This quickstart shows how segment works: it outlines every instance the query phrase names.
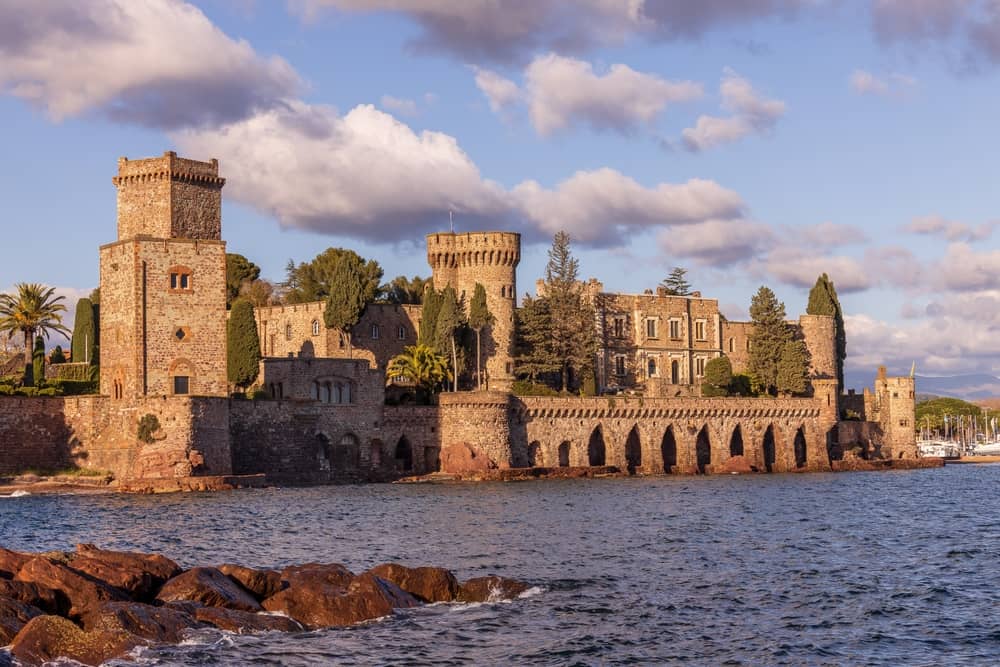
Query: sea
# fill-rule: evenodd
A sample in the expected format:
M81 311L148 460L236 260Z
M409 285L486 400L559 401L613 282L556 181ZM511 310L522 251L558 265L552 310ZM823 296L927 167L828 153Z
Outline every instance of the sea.
M81 541L107 548L162 553L186 566L232 563L272 568L303 562L338 562L357 572L384 562L448 567L461 578L495 574L527 581L530 591L514 601L479 604L441 604L405 611L358 627L294 634L233 635L217 631L196 631L181 645L142 649L134 660L143 665L802 665L1000 665L1000 465L951 465L940 469L882 472L550 480L501 483L339 486L245 490L221 493L150 496L96 495L40 495L0 498L0 545L17 550L68 550Z

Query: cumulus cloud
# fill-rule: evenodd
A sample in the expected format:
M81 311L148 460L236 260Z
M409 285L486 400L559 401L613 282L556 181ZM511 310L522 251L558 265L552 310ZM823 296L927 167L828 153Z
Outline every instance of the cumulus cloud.
M977 66L981 64L1000 65L1000 4L993 0L875 0L872 7L873 26L878 40L888 44L901 43L915 45L923 51L928 45L936 45L950 55L954 56L965 66Z
M720 267L730 266L735 263L749 261L763 252L774 242L774 235L770 227L764 224L742 219L710 220L685 226L665 230L660 233L659 240L660 247L667 253L673 256L692 259L701 265Z
M991 250L979 253L966 243L951 243L938 263L935 280L948 289L956 291L971 291L988 289L1000 283L1000 250Z
M775 279L785 284L801 288L812 288L819 273L826 273L834 282L839 293L848 293L866 290L874 286L875 282L861 261L849 256L828 255L793 246L783 246L773 250L761 261L758 268Z
M243 118L256 111L275 107L302 87L299 77L282 58L261 58L248 43L231 39L209 21L199 9L179 0L95 0L83 3L48 3L29 0L6 0L0 3L0 89L44 109L55 120L96 111L117 120L153 127L167 128L228 122Z
M604 75L595 73L591 63L550 53L535 59L524 72L531 119L537 132L544 136L579 123L584 123L599 130L629 131L644 123L649 123L662 113L668 104L693 100L702 97L702 85L689 81L669 81L652 74L638 72L623 64L613 64Z
M383 95L380 100L380 105L387 110L401 115L410 116L415 116L418 112L418 105L413 99L399 98L389 95Z
M515 187L512 194L524 216L549 236L559 230L566 230L579 242L594 245L619 245L626 231L637 228L695 223L714 218L733 218L741 215L745 206L738 194L709 180L693 179L681 184L662 183L652 188L647 188L616 171L607 168L594 171L578 172L552 189L545 189L534 181L527 181Z
M799 238L803 244L807 245L825 247L833 247L865 243L869 240L867 234L857 226L826 221L824 222L790 229L789 232Z
M904 227L904 231L919 235L939 236L951 241L982 241L991 238L995 228L1000 225L1000 220L991 221L975 226L955 221L948 220L938 215L916 217Z
M733 114L727 117L700 116L694 127L685 129L682 134L682 142L685 148L693 152L699 152L722 144L734 142L752 134L759 134L769 132L785 112L786 106L783 101L765 98L756 91L748 80L738 75L732 69L727 69L720 87L723 108Z
M474 67L476 85L487 98L491 110L495 113L501 112L522 100L522 92L516 83L490 70Z
M289 0L293 10L309 19L328 9L350 12L399 12L414 20L422 30L412 44L417 51L450 53L472 62L492 61L515 62L536 51L580 52L594 46L620 43L634 35L666 40L695 39L715 28L748 23L761 18L793 15L798 9L815 4L815 0L701 0L562 0L533 0L529 2L499 2L493 0Z
M913 77L897 73L892 73L886 76L879 77L872 73L865 70L858 69L853 72L849 80L852 90L860 95L897 96L904 95L916 85L917 81Z

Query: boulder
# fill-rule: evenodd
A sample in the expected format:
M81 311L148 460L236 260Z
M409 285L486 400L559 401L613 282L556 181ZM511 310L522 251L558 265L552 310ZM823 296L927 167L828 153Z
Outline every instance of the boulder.
M281 571L281 579L287 584L286 588L291 586L328 585L346 590L350 583L356 576L342 564L330 564L308 563L289 567Z
M138 600L151 600L157 591L165 582L181 573L182 569L176 563L161 555L103 550L89 544L78 544L75 557L69 563L73 569L87 574L125 591Z
M6 646L31 619L45 614L42 610L14 599L4 597L0 597L0 646Z
M224 574L250 592L260 601L270 597L281 590L287 585L283 583L281 573L274 570L259 570L232 564L223 564L218 569Z
M222 630L240 634L249 634L261 632L299 632L304 630L303 626L295 620L282 615L262 613L254 613L216 607L201 607L194 611L196 620L210 624Z
M12 655L24 665L39 665L61 658L67 658L89 666L96 666L113 658L123 656L134 648L145 643L140 637L123 632L85 632L69 620L57 616L46 615L33 618L25 625L13 640L9 648Z
M732 473L747 474L753 472L749 459L741 455L731 457L722 463L713 467L713 474L734 474Z
M10 550L0 547L0 579L10 579L14 578L23 565L36 556L33 554L27 554Z
M58 614L60 609L66 606L65 598L56 591L34 583L19 581L0 579L0 597L7 597L38 608L49 614Z
M467 443L449 443L442 450L440 455L441 471L448 473L463 474L479 472L483 472L497 467L488 457L480 452L473 446Z
M346 587L334 582L323 583L318 579L312 579L311 583L291 582L289 587L264 601L264 609L285 614L311 629L347 626L390 615L395 608L408 608L420 605L417 599L397 586L366 572L352 579Z
M210 567L196 567L173 578L164 584L156 598L161 603L179 600L199 602L207 606L222 607L254 612L261 611L261 606L251 594L216 568Z
M190 613L167 607L156 607L136 602L106 602L90 608L83 615L81 620L84 630L88 632L107 631L114 633L129 633L156 643L180 643L186 630L202 626Z
M61 602L60 613L71 618L77 618L89 607L105 601L127 601L127 597L123 592L85 574L76 571L63 563L54 562L40 556L27 562L20 570L15 580L29 582L57 591Z
M389 563L372 568L369 572L378 577L394 584L424 602L430 603L454 601L458 595L460 587L459 583L453 574L446 569L434 567L426 567L410 568L394 563Z
M492 602L513 599L528 589L527 585L521 582L497 576L489 576L470 579L462 584L457 600L465 603L477 602Z

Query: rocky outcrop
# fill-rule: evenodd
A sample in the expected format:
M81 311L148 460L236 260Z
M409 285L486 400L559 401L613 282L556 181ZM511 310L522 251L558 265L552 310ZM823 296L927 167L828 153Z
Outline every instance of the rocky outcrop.
M112 658L125 659L135 647L182 642L191 630L213 627L232 633L293 632L354 625L393 615L394 611L437 602L485 602L514 598L527 589L523 583L497 577L480 577L461 584L449 570L433 567L409 567L391 562L356 575L341 564L310 563L288 567L281 571L256 569L234 564L182 570L176 563L160 555L102 550L92 545L78 545L76 552L21 553L0 549L0 647L9 643L9 653L22 665L39 665L62 658L96 666ZM9 657L0 649L0 666Z

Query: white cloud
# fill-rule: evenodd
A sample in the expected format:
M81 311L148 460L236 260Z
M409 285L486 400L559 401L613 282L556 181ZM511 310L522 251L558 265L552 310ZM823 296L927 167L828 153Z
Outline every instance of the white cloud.
M767 225L743 219L711 220L665 230L660 233L659 242L663 251L673 256L695 259L699 264L721 267L751 260L763 252L774 240L773 232Z
M950 241L982 241L991 238L995 228L1000 225L1000 220L991 221L975 226L955 221L948 220L939 215L930 215L915 218L902 229L908 232L919 235L940 236Z
M953 291L971 291L989 289L1000 283L1000 250L991 250L979 253L966 243L951 243L947 248L943 256L937 263L937 269L934 279L937 284Z
M858 69L853 72L849 80L850 86L858 95L902 96L915 86L917 82L913 77L897 73L892 73L886 76L880 77L865 70Z
M864 231L853 225L831 222L830 221L793 228L788 229L789 234L797 236L803 244L812 246L829 247L852 245L864 243L869 240Z
M537 132L544 136L576 124L585 123L598 130L629 131L644 123L649 123L662 113L668 104L699 99L703 93L701 85L690 81L669 81L654 75L636 71L623 64L613 64L604 75L595 73L591 63L550 53L535 59L524 72L532 122Z
M994 0L874 0L872 7L873 28L879 40L887 44L903 43L911 45L926 53L928 45L936 46L965 67L976 67L982 64L1000 65L1000 4Z
M875 282L861 262L853 257L830 255L800 247L784 246L772 250L758 267L780 282L800 288L812 288L818 275L825 273L833 280L839 293L846 293L866 290L874 286Z
M116 119L148 126L169 128L233 121L259 110L273 107L302 88L299 77L283 59L259 57L248 43L231 39L209 21L199 9L179 0L94 0L83 3L53 3L30 0L6 0L0 4L0 89L45 109L56 120L96 111Z
M490 70L474 67L476 86L486 95L492 112L498 113L519 102L523 96L516 83Z
M380 106L387 110L401 115L410 116L415 116L418 112L417 104L414 100L396 97L388 95L383 95L380 100Z
M720 87L723 108L732 113L729 117L700 116L694 127L685 129L682 133L682 140L684 147L693 152L699 152L722 144L734 142L752 134L761 134L769 132L784 114L787 107L783 101L764 98L756 91L748 80L727 69Z

